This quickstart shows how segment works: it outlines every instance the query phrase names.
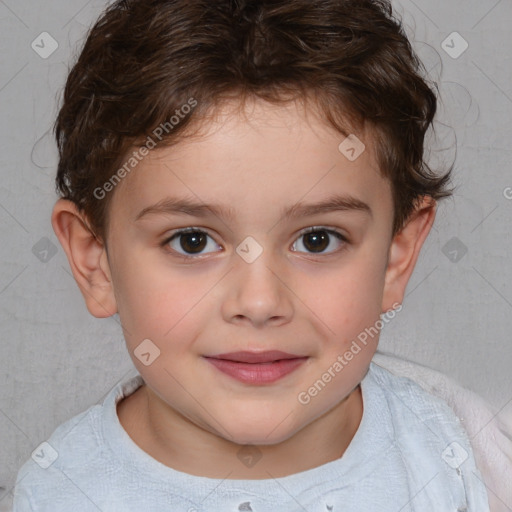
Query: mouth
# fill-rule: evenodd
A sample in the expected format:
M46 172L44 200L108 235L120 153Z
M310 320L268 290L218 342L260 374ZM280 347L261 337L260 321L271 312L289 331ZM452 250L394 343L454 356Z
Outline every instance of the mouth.
M303 358L304 356L284 352L277 350L272 350L270 351L258 352L242 351L220 354L204 357L208 357L217 359L243 363L271 363L282 360Z
M292 372L304 363L309 357L275 350L262 352L252 352L244 351L227 353L210 356L203 356L206 360L223 373L239 381L250 384L262 384L274 382L284 377Z

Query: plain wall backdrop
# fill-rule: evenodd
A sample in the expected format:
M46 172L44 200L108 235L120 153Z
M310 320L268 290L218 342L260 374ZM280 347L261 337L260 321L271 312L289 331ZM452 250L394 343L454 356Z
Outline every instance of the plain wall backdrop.
M117 382L136 372L125 348L117 316L98 320L89 314L50 223L51 210L57 197L53 187L58 155L51 131L67 72L82 44L87 29L107 4L97 0L0 0L1 55L0 92L1 113L0 190L0 311L1 333L0 381L0 505L7 506L18 469L59 424L101 400ZM426 2L404 0L393 3L432 79L439 83L441 98L429 162L448 165L456 154L454 197L440 202L437 218L408 287L402 310L381 333L380 349L442 371L489 401L498 410L512 406L512 345L508 322L512 315L511 221L512 217L512 67L511 0L434 0Z

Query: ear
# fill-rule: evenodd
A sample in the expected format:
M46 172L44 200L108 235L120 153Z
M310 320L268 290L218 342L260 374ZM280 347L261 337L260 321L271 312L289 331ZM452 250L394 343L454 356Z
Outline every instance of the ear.
M391 243L388 255L388 262L386 271L382 307L383 313L402 303L407 284L416 264L422 246L429 233L435 218L437 202L429 196L424 196L417 204L413 212L409 217L404 226L394 237Z
M108 259L105 245L97 239L89 228L86 217L80 213L74 202L64 199L59 199L54 207L51 219L53 228L66 254L74 277L84 297L89 312L94 316L100 318L110 317L118 311L115 299Z

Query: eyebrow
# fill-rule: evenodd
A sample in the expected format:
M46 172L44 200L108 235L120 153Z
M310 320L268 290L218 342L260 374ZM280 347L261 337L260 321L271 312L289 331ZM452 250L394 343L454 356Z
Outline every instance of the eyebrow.
M236 217L234 209L216 204L204 204L188 198L179 198L167 197L158 202L143 209L136 216L135 221L151 214L183 214L198 217L207 217L213 215L228 220L232 220ZM326 200L314 203L306 204L300 202L284 209L281 213L283 219L289 219L309 216L337 211L350 211L361 212L367 214L371 217L373 214L370 206L366 203L350 195L333 195Z

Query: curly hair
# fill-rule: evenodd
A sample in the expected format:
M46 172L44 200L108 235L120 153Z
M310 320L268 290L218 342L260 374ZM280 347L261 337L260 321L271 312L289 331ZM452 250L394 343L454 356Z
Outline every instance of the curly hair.
M112 3L90 30L82 50L67 79L61 107L54 128L60 155L55 186L61 197L72 200L86 216L95 235L105 240L108 224L108 208L114 193L99 197L93 192L112 177L127 155L128 150L138 145L158 126L165 126L159 145L172 145L225 99L259 98L277 104L295 99L313 98L324 121L346 136L364 123L369 123L375 135L375 151L382 175L391 181L394 207L393 234L399 232L421 196L429 196L436 200L452 193L447 188L453 166L441 174L432 170L424 159L424 138L437 109L437 85L427 83L426 74L388 0L125 0ZM169 121L192 97L198 106L170 127Z

